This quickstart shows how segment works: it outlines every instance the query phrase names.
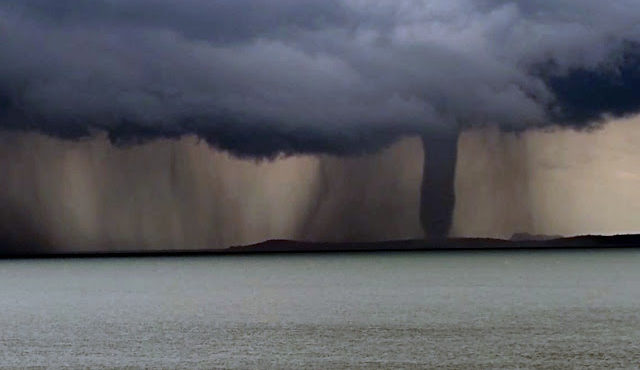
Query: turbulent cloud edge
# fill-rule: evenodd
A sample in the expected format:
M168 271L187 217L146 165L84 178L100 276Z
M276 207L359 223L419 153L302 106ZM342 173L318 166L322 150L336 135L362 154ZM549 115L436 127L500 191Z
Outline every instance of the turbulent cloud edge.
M499 1L444 0L435 1L291 0L186 0L179 2L167 0L0 0L0 128L34 130L65 138L76 138L105 131L115 144L134 143L158 137L177 137L193 133L211 144L241 155L260 156L314 152L345 154L373 151L404 135L445 135L470 126L496 125L506 130L521 130L548 125L588 127L608 116L621 116L638 112L640 105L637 90L640 85L640 7L636 1L620 0L605 3L597 0Z

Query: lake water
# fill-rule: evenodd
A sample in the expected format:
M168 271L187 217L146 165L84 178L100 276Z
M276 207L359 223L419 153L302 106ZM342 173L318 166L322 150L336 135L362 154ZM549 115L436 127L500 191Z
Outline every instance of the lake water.
M27 260L0 260L0 367L46 366L57 367L237 368L326 368L525 367L640 367L640 250L547 251L493 251L221 256L217 257Z

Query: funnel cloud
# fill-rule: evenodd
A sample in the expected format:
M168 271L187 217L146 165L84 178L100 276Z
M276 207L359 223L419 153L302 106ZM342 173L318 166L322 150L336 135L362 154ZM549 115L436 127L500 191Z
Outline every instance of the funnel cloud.
M137 144L153 139L195 136L213 146L245 158L275 158L282 155L327 154L343 156L375 152L406 136L422 136L426 157L420 217L429 236L443 237L449 232L453 205L457 134L465 129L492 126L504 131L520 131L547 126L591 128L609 117L628 116L640 110L640 5L634 0L558 0L528 1L442 0L426 2L417 0L235 0L0 0L0 129L32 131L70 140L103 134L115 145Z
M455 174L458 146L458 135L453 134L449 135L426 135L422 137L424 152L424 161L423 178L421 188L421 203L420 216L423 227L427 235L435 237L447 237L452 225L455 202Z

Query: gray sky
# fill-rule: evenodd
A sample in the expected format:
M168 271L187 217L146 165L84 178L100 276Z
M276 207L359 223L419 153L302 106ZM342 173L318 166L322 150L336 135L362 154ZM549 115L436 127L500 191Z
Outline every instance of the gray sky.
M369 151L407 134L455 131L460 127L494 125L513 130L549 124L585 125L606 114L623 115L637 111L636 87L640 87L637 46L640 41L640 3L634 0L551 0L545 1L409 0L0 0L0 125L11 128L35 130L64 137L77 137L104 130L115 143L195 133L213 144L240 154L260 156L279 153L318 152L340 153Z

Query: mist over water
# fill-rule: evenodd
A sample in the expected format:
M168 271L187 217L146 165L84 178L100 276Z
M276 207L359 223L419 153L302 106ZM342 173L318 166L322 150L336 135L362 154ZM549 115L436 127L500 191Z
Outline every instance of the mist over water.
M456 204L452 234L462 236L483 236L509 238L514 232L551 233L552 228L546 229L536 228L533 221L534 213L540 209L536 207L536 202L547 202L542 198L536 199L532 188L545 187L550 185L542 176L536 177L537 164L534 157L536 153L545 151L544 145L562 144L555 139L556 132L545 136L540 144L531 143L532 134L505 133L495 129L488 130L473 130L462 133L459 139L460 153L458 157L455 182ZM561 186L573 186L572 176L568 171L566 176L561 179ZM551 212L562 213L563 202L558 202ZM577 224L576 233L588 232ZM550 215L538 214L539 219Z
M114 147L103 137L78 141L66 141L35 134L4 133L0 150L0 175L4 180L0 193L2 233L25 247L32 243L73 250L216 248L253 243L273 238L326 241L378 240L419 237L423 235L419 221L419 205L422 149L419 139L405 140L378 154L364 157L296 156L271 160L239 159L195 139L154 141L144 145Z
M357 156L303 155L268 160L240 159L191 137L178 140L160 140L141 145L114 147L103 137L70 142L32 133L1 133L0 138L0 237L16 248L42 247L51 250L91 250L217 248L279 238L319 241L368 241L423 237L424 206L434 207L428 212L443 225L439 233L427 231L427 235L444 235L449 210L453 210L450 236L508 237L517 232L563 235L594 233L608 234L638 232L640 208L640 151L636 144L640 139L638 117L614 122L592 132L561 130L507 133L494 129L474 129L461 132L455 154L449 144L449 157L441 147L431 155L420 138L405 139L374 155ZM427 186L434 198L425 202L423 184L453 181L455 194L447 193L448 186ZM430 173L430 156L438 166L455 163L455 174L443 170ZM423 180L423 163L427 169ZM436 177L447 172L449 177Z
M452 233L459 236L480 236L509 237L516 232L557 235L638 233L640 228L640 149L637 144L640 140L640 118L636 116L627 119L613 120L596 130L585 131L563 130L532 131L520 134L478 129L463 132L460 138L456 175L456 203Z

